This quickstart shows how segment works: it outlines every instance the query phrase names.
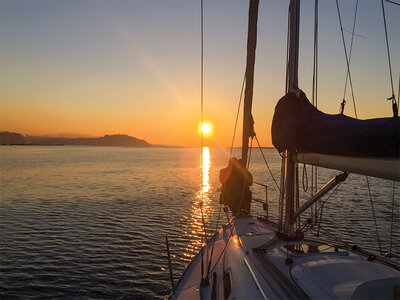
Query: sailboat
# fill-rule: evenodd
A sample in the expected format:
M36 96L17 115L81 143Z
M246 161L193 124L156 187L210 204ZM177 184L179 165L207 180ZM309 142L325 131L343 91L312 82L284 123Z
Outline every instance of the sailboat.
M289 7L288 51L286 93L277 103L272 124L272 142L282 157L282 170L280 186L280 209L283 217L277 222L264 218L255 218L241 208L244 192L240 198L239 207L230 221L222 226L207 242L190 263L177 284L172 283L170 299L400 299L400 264L388 256L377 255L360 248L305 235L299 225L299 216L347 178L348 173L353 173L396 181L400 181L399 138L400 124L395 99L393 103L394 118L359 120L342 115L326 115L312 105L298 86L298 56L300 0L291 0ZM259 0L250 0L249 11L249 29L247 47L246 85L244 106L242 156L239 162L243 170L246 170L249 140L254 136L253 119L251 113L258 10ZM301 163L342 171L300 206L299 200L297 165Z

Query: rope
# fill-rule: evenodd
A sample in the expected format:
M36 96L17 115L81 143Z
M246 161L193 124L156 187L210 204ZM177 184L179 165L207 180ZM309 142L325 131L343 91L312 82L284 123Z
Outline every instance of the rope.
M252 146L254 138L255 137L251 137L249 156L247 162L247 170L249 170L250 163L252 151Z
M381 255L383 254L381 246L380 238L377 223L374 208L370 188L368 176L366 176L367 182L367 184L369 195L371 206L373 217L375 225L376 232L378 240L379 247Z
M314 19L314 44L313 73L312 96L312 102L315 107L319 106L318 105L318 0L315 0ZM312 170L311 179L312 183L314 181L316 182L312 184L311 197L314 193L313 188L315 185L315 192L317 188L317 166L311 166ZM316 202L314 206L316 212L318 205ZM311 209L311 215L313 218L313 206ZM303 182L303 191L304 189L304 180ZM313 173L315 168L315 174ZM304 168L303 173L304 175Z
M353 31L354 32L344 29L346 28L343 28L344 32L346 32L353 35L357 37L363 38L367 38L365 36L358 34L357 34Z
M289 28L290 24L290 8L288 12L288 16L287 21L288 19L287 26L288 30L287 31L287 41L286 46L287 44L286 54L287 52L286 59L286 76L285 85L285 89L284 93L286 94L288 91L288 79L287 81L289 66L289 42L290 32Z
M351 248L351 245L347 242L338 237L329 231L322 228L321 227L321 232L322 230L323 234L328 236L341 243L347 247L347 248ZM310 231L312 231L311 229Z
M358 4L358 0L356 2L354 17L352 30L351 34L352 34L350 47L349 52L349 64L350 64L352 52L353 45L356 20ZM345 87L344 85L343 103L341 114L343 114L344 110L344 107L346 103L345 99L346 95L349 72L346 73Z
M235 226L234 222L233 222L230 234L227 241L226 242L222 251L213 267L211 268L210 272L210 274L217 265L219 261L223 255L230 240L233 234L233 229L234 231ZM223 263L223 270L225 273L225 266Z
M389 254L390 254L392 250L392 246L393 230L394 215L394 211L395 201L394 202L395 196L395 181L393 181L393 186L392 201L391 218L391 224L390 235L390 239Z
M201 126L203 125L204 119L204 102L203 98L204 90L204 31L203 14L204 16L203 9L203 0L200 0L201 10L200 8L201 14L201 28L200 39L201 41L200 46L201 58L200 56L201 63L200 61L201 66L200 75L200 90L201 112ZM206 228L203 211L203 204L204 192L202 187L201 194L201 199L200 204L201 214L204 231L204 237L207 245L207 237ZM204 246L201 251L201 277L203 281L204 275L204 256L203 252ZM203 163L203 153L204 139L203 132L201 129L201 163ZM203 171L201 177L203 183Z
M312 88L312 103L316 108L318 101L317 97L318 89L318 0L315 0L314 17L314 38L313 61L313 65ZM312 184L311 187L311 196L313 195L314 173L314 166L312 166L311 179ZM308 189L308 177L307 180L307 188L304 187L304 180L305 164L303 167L303 190L306 192ZM315 181L317 177L315 172ZM311 208L311 214L313 209L314 208ZM315 166L315 170L316 172L316 168Z
M201 216L203 225L204 235L206 243L208 243L207 234L205 221L203 211L203 201L201 201L200 204L201 212Z
M254 138L252 136L251 141L248 155L247 164L248 165L244 166L243 173L243 184L241 198L239 203L239 207L238 216L240 215L244 198L245 193L246 189L245 189L247 182L246 177L247 179L246 172L248 172L249 167L251 158L252 147L253 141Z
M317 106L317 91L318 75L317 77L318 71L318 0L315 0L314 22L314 52L313 57L314 55L313 62L313 77L312 98L312 103L316 108Z
M279 204L278 206L279 212L278 219L279 229L281 230L283 227L283 208L285 194L284 196L285 177L284 175L286 164L286 160L282 158L281 163L281 171L280 190Z
M394 91L393 79L391 62L389 44L388 39L387 28L385 10L383 0L381 0L382 11L384 24L385 34L386 45L387 51L388 61L389 69L390 81L391 85L392 97L388 98L388 100L392 100L397 106L398 108L398 104L396 101ZM393 110L395 117L399 114L395 110L395 108L393 108Z
M390 0L384 0L390 3L395 5L400 6L400 3L395 2Z
M302 179L303 191L306 192L307 192L308 188L308 177L306 168L306 164L303 164L303 170ZM306 185L304 185L304 181L306 181ZM305 179L307 180L304 180Z
M317 213L324 205L334 194L338 189L342 183L341 181L335 188L332 192L327 198L321 205L319 209L318 208ZM307 220L305 220L301 226L301 229L305 227L306 224L307 226Z
M323 213L323 209L324 205L323 204L319 207L321 208L320 211L320 215L318 220L317 235L316 235L318 238L319 234L321 227L322 217Z
M299 175L298 168L299 170L298 162L295 166L295 187L296 191L295 208L297 212L299 209L300 202L299 185ZM300 227L301 220L300 219L300 215L297 219L296 226L298 230Z
M240 94L239 103L237 110L235 123L234 127L233 138L232 136L232 141L231 145L229 158L233 157L232 156L232 154L234 142L235 137L237 128L238 120L241 104L242 101L244 88L245 84L245 79L246 77L245 74L242 83L242 85Z
M201 4L201 43L200 47L201 57L201 71L200 78L201 76L200 83L200 90L201 96L200 94L201 106L201 126L203 125L204 117L204 102L203 98L204 92L204 25L203 18L204 20L203 13L203 0L200 0ZM203 132L201 129L201 150L203 150L203 141L204 139ZM202 157L203 159L203 155L202 153Z
M203 280L204 276L204 255L203 250L204 252L204 245L201 249L201 277ZM203 239L202 240L203 242Z
M278 185L276 180L273 174L265 157L259 142L257 136L255 136L255 138L261 153L265 163L274 182L277 187L277 189L278 189L280 193L281 191L279 185Z
M229 242L231 238L236 224L233 222L230 234L227 241L226 242L222 251L213 267L209 270L208 275L214 269L223 255ZM246 172L250 163L252 146L253 140L253 138L252 138L250 146L249 156L248 160L247 169L243 170ZM243 190L240 203L239 206L239 210L242 204L242 201L244 197L244 187ZM225 261L223 264L223 272L225 272ZM246 179L244 179L244 186L246 183ZM210 267L211 263L211 261L209 264Z
M230 234L227 241L226 242L222 251L213 267L209 272L210 273L215 267L216 266L223 255L229 242L231 238L236 224L233 222ZM252 146L253 139L252 137L250 148L248 161L247 168L247 170L250 163ZM239 207L240 208L241 206L244 194L244 192L243 191ZM225 272L225 260L223 263L223 272ZM246 183L246 179L244 179L244 186ZM244 171L246 172L246 168ZM243 190L244 191L244 187ZM225 256L224 257L225 259Z
M342 39L344 50L346 61L347 69L347 73L348 75L351 88L353 104L356 120L358 118L356 108L354 93L350 71L350 67L349 62L347 51L344 36L342 22L340 12L338 0L336 0L336 3L339 20L341 32Z
M208 265L207 272L207 277L209 274L212 261L213 254L214 250L215 242L216 238L214 236L213 242L210 258ZM217 232L219 223L220 216L222 205L221 203L220 205L217 221L215 232Z

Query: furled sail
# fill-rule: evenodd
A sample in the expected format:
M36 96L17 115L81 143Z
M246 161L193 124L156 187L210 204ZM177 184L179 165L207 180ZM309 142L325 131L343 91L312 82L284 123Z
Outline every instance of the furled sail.
M337 115L330 115L321 112L310 103L305 94L301 91L299 97L294 93L290 92L280 99L276 106L272 124L272 142L279 152L286 150L294 152L302 152L344 156L395 158L400 158L399 142L400 138L400 118L384 118L364 120L360 120L339 114Z

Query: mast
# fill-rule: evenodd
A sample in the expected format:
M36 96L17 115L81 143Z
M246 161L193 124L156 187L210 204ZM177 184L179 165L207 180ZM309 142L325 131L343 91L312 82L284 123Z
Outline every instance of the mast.
M300 9L300 0L291 0L289 8L289 17L288 40L288 61L286 77L286 93L293 92L298 93L298 62L299 40L299 31ZM290 151L286 151L285 160L286 158L285 189L286 206L285 213L284 233L290 236L294 233L294 211L295 189L295 170L296 164L292 159L293 153Z
M253 96L254 75L255 55L256 51L257 35L257 28L258 12L259 0L250 0L249 7L248 33L247 48L247 56L245 78L246 84L245 89L244 104L243 125L242 148L242 164L245 168L247 164L248 145L249 138L254 137L253 118L251 113Z
M286 77L287 84L286 87L286 93L290 92L294 92L298 90L298 63L299 41L299 31L300 9L300 0L290 0L289 12L288 45L288 63Z

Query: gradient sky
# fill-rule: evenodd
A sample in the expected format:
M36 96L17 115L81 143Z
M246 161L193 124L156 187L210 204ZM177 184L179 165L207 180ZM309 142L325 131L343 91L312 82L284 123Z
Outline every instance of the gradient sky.
M197 127L200 117L200 0L84 1L10 1L0 0L0 130L36 135L42 134L75 133L97 136L122 133L145 139L150 143L189 146L201 145ZM230 146L235 118L245 66L246 52L248 1L206 1L204 3L204 81L204 118L214 124L214 135L205 142L210 146ZM351 70L359 118L392 117L391 104L386 100L391 94L381 4L379 0L360 0L355 31L360 37L355 37L351 63ZM270 126L276 101L284 94L288 0L274 1L260 0L253 111L256 132L263 146L271 146ZM343 94L346 66L335 1L331 0L320 0L319 70L318 107L328 113L338 113ZM313 1L302 1L301 14L299 85L311 98L313 33ZM400 68L400 8L385 1L396 97L398 92ZM344 29L351 31L356 0L341 0L340 4ZM354 116L350 94L348 92L345 114ZM351 35L346 33L346 43L350 44Z

